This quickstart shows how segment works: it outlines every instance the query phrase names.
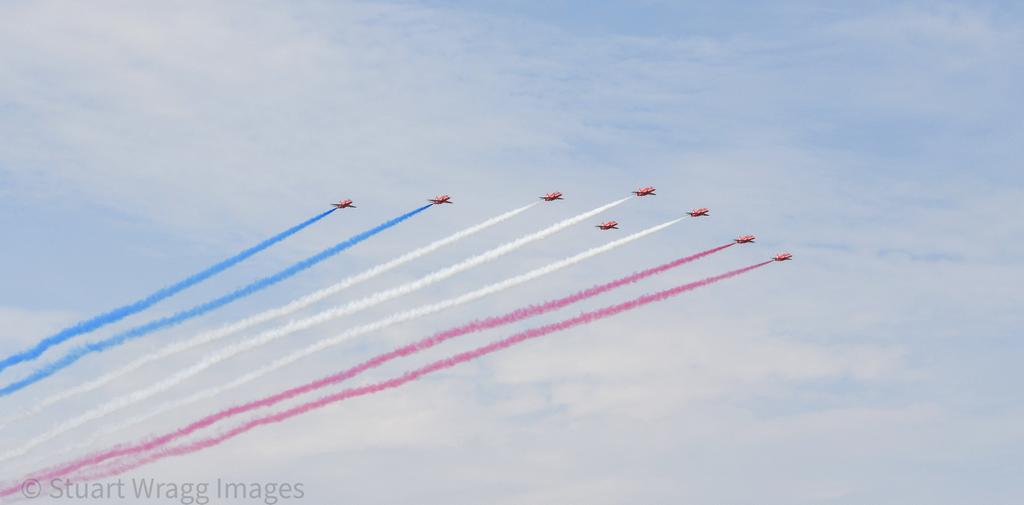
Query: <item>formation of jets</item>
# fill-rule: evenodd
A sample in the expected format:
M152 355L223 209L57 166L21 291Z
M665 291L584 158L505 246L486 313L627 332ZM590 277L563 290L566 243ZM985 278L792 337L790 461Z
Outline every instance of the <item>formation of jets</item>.
M656 189L652 186L646 186L631 192L638 197L656 195ZM432 204L436 205L445 204L452 204L451 197L445 194L427 200ZM709 216L710 209L702 207L686 212L690 217L705 217ZM551 192L539 197L541 199L547 202L558 200L563 200L563 195L560 191ZM607 221L594 226L601 230L607 230L618 229L618 222L614 221ZM331 205L339 209L352 208L356 207L351 199L345 199ZM733 240L736 244L754 243L756 237L752 235L743 235ZM771 259L774 261L786 261L792 259L792 253L784 252L778 254Z

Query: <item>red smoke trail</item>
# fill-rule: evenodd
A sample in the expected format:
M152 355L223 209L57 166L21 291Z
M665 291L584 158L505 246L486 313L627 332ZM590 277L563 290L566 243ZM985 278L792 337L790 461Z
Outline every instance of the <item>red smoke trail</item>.
M773 262L767 261L651 294L645 295L623 303L584 313L569 319L531 329L481 347L434 362L391 379L331 394L277 413L253 419L221 434L170 448L157 450L151 454L123 464L112 466L105 472L89 476L88 479L99 479L117 475L141 466L169 457L179 456L213 447L262 425L274 424L346 399L373 394L398 387L428 374L449 368L454 366L512 346L527 340L586 324L676 296L682 293L740 275ZM93 457L72 467L66 466L61 474L44 478L50 478L62 475L101 461ZM150 449L146 443L133 449L133 453ZM0 497L17 491L17 487L0 492Z
M344 371L253 401L226 409L203 418L179 429L132 446L120 445L104 452L87 456L71 463L44 471L37 479L51 479L116 457L145 452L156 448L220 421L258 408L267 407L309 392L342 382L366 371L380 366L390 361L437 345L447 340L470 333L491 329L562 308L623 286L637 282L731 247L736 243L729 243L638 272L625 277L586 289L565 297L539 304L530 305L505 314L471 322L436 334L432 336L377 356Z

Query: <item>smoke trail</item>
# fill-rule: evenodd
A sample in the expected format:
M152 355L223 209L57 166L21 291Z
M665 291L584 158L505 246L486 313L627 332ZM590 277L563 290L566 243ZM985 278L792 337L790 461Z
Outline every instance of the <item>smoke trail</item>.
M431 337L376 357L362 364L338 374L294 388L270 397L233 408L199 422L185 429L176 431L173 437L165 438L165 443L178 438L229 416L234 416L256 408L264 407L350 378L364 371L381 365L393 359L426 349L449 339L470 333L494 328L530 317L563 308L568 305L596 296L625 285L637 282L731 247L735 243L730 243L659 265L604 284L598 285L562 298L521 308L504 315L471 322L465 325L441 332ZM188 404L222 394L228 390L260 377L283 365L277 365L251 374L228 385L206 390L187 398L164 404L152 411L119 424L106 427L103 431L76 445L66 447L60 452L64 453L90 447L102 436L122 431L167 411L178 410ZM558 267L573 263L632 241L670 225L676 220L622 239L516 278L517 281L497 283L508 287L535 277L541 272L549 272ZM472 298L482 296L486 288L463 298ZM312 350L301 354L308 355Z
M248 374L230 383L201 391L185 398L163 404L144 414L132 417L120 423L104 427L100 432L74 444L62 447L59 453L68 453L90 447L103 436L120 432L165 412L179 409L189 404L219 395L270 373L300 359L357 336L470 302L553 272L634 241L672 225L681 219L677 219L647 229L529 272L451 299L399 313L379 321L354 328L335 337L315 344L276 361L269 365ZM731 246L731 245L716 248L651 269L650 274L674 267ZM20 453L3 455L0 460L20 454L38 444L34 440L22 448ZM51 434L39 437L38 443L46 441L61 433ZM67 431L89 420L88 419L60 431Z
M387 380L330 394L279 412L252 419L218 435L165 449L158 449L161 440L155 439L131 446L118 447L56 468L33 478L42 479L52 479L113 458L153 450L153 453L111 468L104 473L90 476L94 479L109 477L165 458L183 455L209 448L263 425L278 423L288 419L350 398L373 394L398 387L428 374L443 370L457 365L541 336L583 325L670 298L689 291L740 275L773 262L766 261L732 271L636 298L622 303L583 313L572 318L527 330L469 351L457 354ZM17 492L17 486L0 491L0 497Z
M74 348L58 360L37 369L24 378L10 383L0 389L0 397L9 395L49 376L69 366L88 354L104 351L154 331L176 325L271 286L319 263L429 208L432 205L425 205L363 232L288 267L280 272L253 282L226 295L163 318L158 319L118 334L109 338Z
M131 418L124 422L108 427L83 442L62 449L60 453L71 452L92 446L102 436L122 431L167 411L177 410L184 406L210 397L219 396L229 390L256 379L288 364L359 335L474 300L544 275L651 234L679 221L673 220L530 272L475 291L462 296L402 313L346 332L333 339L319 343L242 377L226 385L211 388L177 401L166 403L143 415ZM732 246L728 244L655 267L609 283L586 290L575 295L541 305L524 308L501 317L471 323L463 327L451 330L438 337L442 339L452 338L470 331L478 331L486 327L491 327L559 308L587 297L595 296L606 291L676 267Z
M461 326L437 333L432 336L377 356L344 371L253 401L226 409L149 441L150 447L161 446L226 419L260 408L268 407L283 401L345 381L370 369L378 367L392 360L410 355L437 345L447 340L471 333L492 329L538 315L557 310L626 285L632 284L728 248L736 244L729 243L657 266L544 303L529 305L502 315L473 321Z
M191 276L159 290L139 300L77 323L41 340L31 348L4 358L0 361L0 372L13 365L39 357L49 348L62 343L78 335L84 334L139 312L177 293L203 281L233 266L263 250L285 239L320 220L337 209L332 208L263 241L258 244Z
M503 222L539 204L532 203L525 206L517 208L460 231L353 276L347 278L335 284L299 298L281 307L270 309L215 330L203 332L184 342L173 343L157 351L147 354L128 364L93 380L55 394L35 404L28 410L14 417L6 419L0 424L0 428L12 422L37 414L48 407L63 400L98 388L147 364L225 337L260 324L295 312L342 291L347 288L371 279L428 254L436 250Z
M658 231L679 221L678 219L648 229L534 270L524 274L504 280L462 295L439 302L404 311L374 322L358 326L333 337L319 341L307 347L280 358L269 364L246 374L229 383L202 390L187 397L160 405L151 411L129 419L103 432L113 433L138 424L165 412L179 409L192 403L218 396L302 359L361 335L382 329L468 303L551 273L626 244ZM90 439L86 444L90 444L95 439Z
M623 198L557 223L544 229L485 252L401 286L380 292L365 298L264 332L250 339L226 347L208 356L197 363L167 378L148 387L120 397L61 424L47 432L28 441L18 448L0 454L0 461L25 454L28 450L61 434L92 420L100 418L166 390L196 374L226 359L294 332L383 302L425 287L463 271L498 258L529 243L545 238L572 225L590 218L597 214L630 200L630 198Z

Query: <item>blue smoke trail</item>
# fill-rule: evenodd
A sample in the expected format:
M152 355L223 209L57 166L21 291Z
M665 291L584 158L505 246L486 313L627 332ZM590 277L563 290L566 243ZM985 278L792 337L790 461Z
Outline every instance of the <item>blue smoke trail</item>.
M228 294L169 316L161 318L125 331L109 338L74 348L58 360L39 368L26 377L0 388L0 397L7 396L47 377L69 366L88 354L104 351L154 331L172 326L206 313L271 286L319 263L379 233L400 223L432 206L428 204L351 237L317 254L300 261L277 273L253 282Z
M137 301L77 323L43 339L32 348L7 357L0 361L0 372L13 365L37 358L47 350L74 337L94 330L115 322L146 309L157 303L215 275L231 267L265 249L285 239L320 220L337 209L332 208L265 240L260 243L208 268L174 284L163 288Z

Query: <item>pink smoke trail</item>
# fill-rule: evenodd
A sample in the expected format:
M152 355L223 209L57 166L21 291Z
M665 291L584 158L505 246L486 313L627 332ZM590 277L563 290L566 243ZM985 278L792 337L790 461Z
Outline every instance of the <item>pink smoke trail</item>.
M260 426L278 423L288 419L350 398L373 394L398 387L428 374L453 367L457 365L512 346L528 340L589 323L667 299L692 290L743 274L774 262L770 260L640 297L629 301L584 313L569 319L527 330L490 344L437 361L394 378L368 385L344 390L291 408L280 412L253 419L218 435L165 449L154 450L151 454L120 465L111 466L103 473L89 475L88 479L99 479L114 476L165 458L179 456L213 447ZM66 467L62 475L99 462L94 458L77 464L74 468ZM1 491L0 496L16 492L18 487ZM152 448L142 444L132 453Z
M259 408L270 406L306 393L339 383L398 358L410 355L437 345L447 340L470 333L491 329L555 310L599 295L617 288L640 281L731 247L736 243L728 243L589 288L565 297L520 308L505 314L474 321L436 334L432 336L377 356L344 371L251 402L228 408L168 433L133 446L121 445L101 453L90 455L65 465L44 471L37 479L51 479L117 457L149 451L225 419Z

